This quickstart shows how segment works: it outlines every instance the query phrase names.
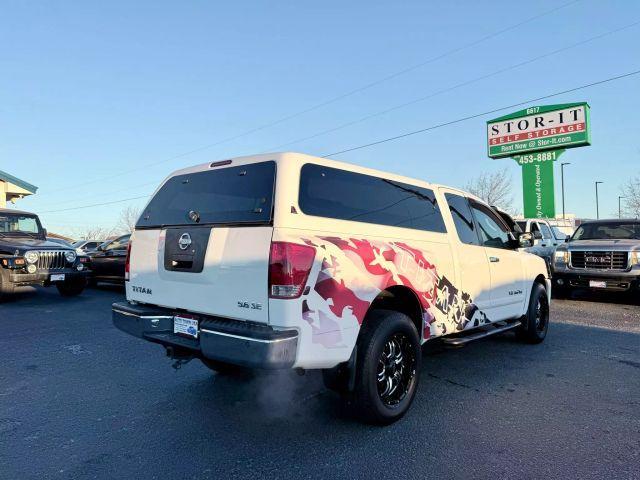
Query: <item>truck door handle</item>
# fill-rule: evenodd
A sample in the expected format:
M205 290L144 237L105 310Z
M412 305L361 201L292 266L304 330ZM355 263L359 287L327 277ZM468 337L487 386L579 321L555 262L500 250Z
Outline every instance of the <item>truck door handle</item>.
M540 244L544 247L545 247L548 245L545 243Z
M491 256L489 257L489 261L495 263L500 261L499 257Z

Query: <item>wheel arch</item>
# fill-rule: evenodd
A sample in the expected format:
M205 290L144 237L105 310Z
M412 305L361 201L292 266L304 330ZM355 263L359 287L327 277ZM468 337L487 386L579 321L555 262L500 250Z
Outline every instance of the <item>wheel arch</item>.
M530 289L529 294L526 299L526 302L524 310L524 314L526 314L529 308L530 303L531 299L531 295L533 291L533 289L536 284L540 284L545 290L549 299L550 297L550 293L547 289L547 280L544 275L540 273L535 278L531 285Z
M419 336L422 340L424 327L423 308L418 296L414 290L404 285L395 285L382 290L374 299L371 303L363 320L362 327L366 327L367 318L372 311L381 309L397 311L408 316L415 326Z

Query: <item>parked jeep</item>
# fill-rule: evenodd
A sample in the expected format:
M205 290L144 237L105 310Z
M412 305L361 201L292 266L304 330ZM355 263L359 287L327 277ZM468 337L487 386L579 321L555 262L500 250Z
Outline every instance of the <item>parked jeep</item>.
M164 346L168 354L179 362L198 357L207 366L222 373L232 367L322 369L326 386L352 398L359 414L367 421L386 425L400 418L410 406L419 382L423 343L439 339L450 345L462 345L472 340L511 330L530 344L543 341L548 329L550 280L543 259L517 250L531 245L531 233L515 236L498 214L479 199L460 190L343 163L299 154L285 153L238 158L179 170L167 178L144 209L130 241L125 270L127 301L113 304L113 323L124 332Z
M74 249L46 239L46 230L42 228L39 218L35 214L11 209L0 209L0 299L5 295L13 293L15 287L33 285L50 286L54 284L63 296L71 296L81 294L86 284L85 257L80 260Z
M640 265L638 260L640 249L640 219L624 220L600 220L583 222L565 244L558 247L555 253L554 273L553 277L555 294L566 295L574 288L586 288L594 290L624 291L637 292L640 287Z

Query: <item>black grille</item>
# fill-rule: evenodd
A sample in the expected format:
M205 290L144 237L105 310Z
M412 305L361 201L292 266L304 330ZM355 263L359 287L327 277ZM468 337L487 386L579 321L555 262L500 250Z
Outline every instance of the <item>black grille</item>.
M50 251L38 251L39 257L36 265L38 269L51 270L57 270L64 269L66 265L65 251L61 250L52 250Z
M600 270L626 270L628 267L628 253L623 251L571 251L571 266L574 268Z

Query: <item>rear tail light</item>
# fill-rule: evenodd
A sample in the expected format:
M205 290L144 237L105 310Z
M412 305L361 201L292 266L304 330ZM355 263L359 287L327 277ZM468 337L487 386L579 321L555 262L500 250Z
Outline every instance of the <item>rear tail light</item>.
M315 248L309 246L286 242L272 242L271 245L269 265L269 296L272 298L280 298L284 299L297 298L302 294L315 258Z
M128 281L130 277L130 258L132 243L131 239L128 243L125 264L125 281Z

